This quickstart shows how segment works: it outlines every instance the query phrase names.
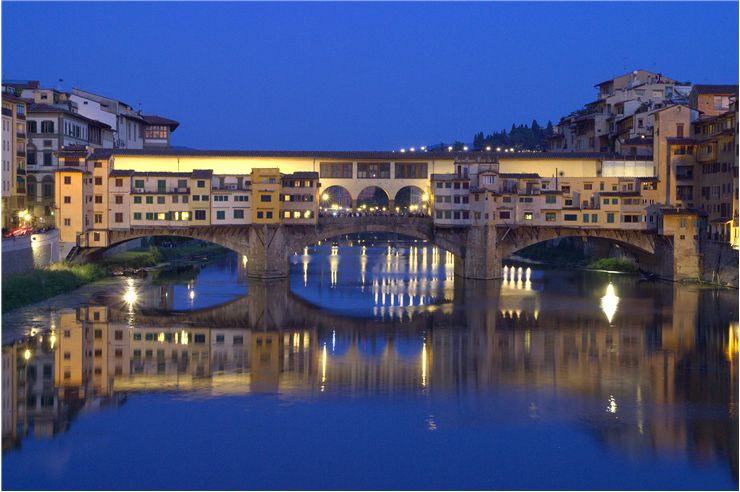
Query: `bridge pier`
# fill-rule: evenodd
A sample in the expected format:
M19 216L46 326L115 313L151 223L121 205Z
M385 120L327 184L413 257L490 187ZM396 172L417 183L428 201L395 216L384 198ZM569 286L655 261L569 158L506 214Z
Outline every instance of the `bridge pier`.
M263 225L250 227L247 236L248 261L247 266L247 277L261 279L272 279L289 277L289 265L288 258L289 254L285 228L279 224L275 225Z
M497 230L495 225L471 226L464 237L465 242L462 249L462 256L455 259L455 275L463 278L487 280L502 278L502 262L503 256L502 251L497 242Z

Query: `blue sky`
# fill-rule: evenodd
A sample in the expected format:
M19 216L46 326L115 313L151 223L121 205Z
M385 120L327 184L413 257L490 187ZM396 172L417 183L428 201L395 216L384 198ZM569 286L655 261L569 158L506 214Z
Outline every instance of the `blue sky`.
M37 79L47 86L79 87L116 98L181 122L172 144L204 149L392 149L459 139L470 141L476 131L492 132L520 123L553 121L595 98L593 84L639 67L697 83L738 83L738 3L729 3L245 3L3 3L2 30L2 78Z

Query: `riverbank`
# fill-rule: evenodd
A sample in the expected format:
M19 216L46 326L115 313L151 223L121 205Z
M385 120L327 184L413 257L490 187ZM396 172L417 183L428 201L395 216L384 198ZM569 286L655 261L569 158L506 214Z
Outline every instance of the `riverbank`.
M26 305L35 303L78 288L84 285L103 278L108 275L107 269L99 265L91 264L78 265L66 263L58 263L45 268L12 275L3 281L2 296L2 312L4 313Z
M516 260L529 263L587 270L617 272L631 274L639 274L639 268L636 263L627 259L610 257L606 258L585 254L582 250L573 248L566 245L560 245L556 247L549 247L545 245L534 245L517 253Z
M111 276L113 271L125 268L143 268L150 267L157 268L172 263L184 263L207 260L227 254L229 250L217 245L193 241L173 245L169 247L159 247L153 246L145 250L136 250L120 252L104 258L100 264L83 264L57 263L45 268L12 275L3 281L2 296L2 313L42 301L61 294L70 292L92 282Z

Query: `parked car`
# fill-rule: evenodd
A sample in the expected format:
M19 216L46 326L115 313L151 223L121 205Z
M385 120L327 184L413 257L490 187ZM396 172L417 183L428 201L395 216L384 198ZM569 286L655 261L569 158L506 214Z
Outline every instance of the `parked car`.
M31 233L32 229L33 228L27 227L20 227L12 229L7 235L6 233L5 237L18 237L26 235Z

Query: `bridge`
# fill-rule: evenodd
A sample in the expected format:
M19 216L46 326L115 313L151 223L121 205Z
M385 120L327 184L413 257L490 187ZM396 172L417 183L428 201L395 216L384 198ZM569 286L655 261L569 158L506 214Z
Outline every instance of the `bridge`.
M285 225L281 224L167 227L135 227L110 231L110 246L103 248L83 248L75 251L73 258L77 262L94 261L108 248L137 238L159 236L177 236L201 240L220 245L248 258L248 275L253 278L265 279L286 278L289 273L289 256L303 251L305 247L333 238L355 233L392 233L426 241L451 253L455 258L455 276L472 279L495 279L501 277L503 259L529 246L552 239L570 237L605 240L619 245L634 254L641 268L666 279L684 280L679 265L674 259L674 249L671 239L651 231L559 226L492 225L451 227L437 226L429 216L379 215L341 216L321 216L315 225Z

